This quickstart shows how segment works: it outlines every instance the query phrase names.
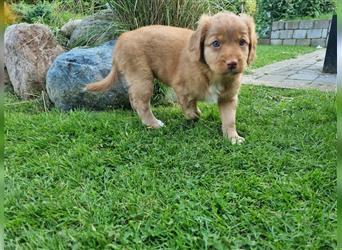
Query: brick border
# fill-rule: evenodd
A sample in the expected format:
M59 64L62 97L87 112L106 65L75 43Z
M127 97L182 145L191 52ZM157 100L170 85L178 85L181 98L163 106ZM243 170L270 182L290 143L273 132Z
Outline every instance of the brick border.
M326 47L327 45L331 22L331 19L327 20L309 20L287 21L278 21L272 23L272 29L270 38L266 39L259 39L259 44L284 45L294 45L317 46Z

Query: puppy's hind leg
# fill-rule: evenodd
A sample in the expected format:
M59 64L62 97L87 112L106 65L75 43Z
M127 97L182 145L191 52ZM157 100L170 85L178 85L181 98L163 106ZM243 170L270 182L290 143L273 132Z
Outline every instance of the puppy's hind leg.
M195 121L199 119L201 115L201 112L197 106L197 100L193 99L189 99L188 97L184 96L179 96L178 99L181 106L186 119L191 120L195 120Z
M150 128L159 128L165 125L164 123L155 117L151 110L150 102L153 92L153 76L141 78L129 76L126 75L126 79L128 83L129 89L129 96L132 108L136 110L143 124Z

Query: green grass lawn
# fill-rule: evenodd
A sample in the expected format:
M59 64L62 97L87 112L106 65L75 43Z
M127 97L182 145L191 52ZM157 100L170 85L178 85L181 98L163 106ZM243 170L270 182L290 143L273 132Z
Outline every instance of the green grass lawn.
M247 139L244 145L232 145L220 135L220 121L217 106L209 104L200 104L204 116L196 123L186 122L178 106L159 106L154 108L155 115L166 123L166 127L159 130L151 130L142 126L136 114L128 110L109 110L101 112L93 112L81 110L64 113L55 109L45 112L39 99L32 101L20 101L12 93L6 92L5 117L5 214L6 220L5 241L8 249L233 249L334 249L336 245L336 124L335 95L314 90L289 90L252 86L242 86L237 117L238 131Z
M258 45L257 48L257 56L255 62L251 65L250 69L254 69L257 68L273 63L280 61L297 57L299 55L314 51L317 50L313 47L303 46L278 46L262 45Z

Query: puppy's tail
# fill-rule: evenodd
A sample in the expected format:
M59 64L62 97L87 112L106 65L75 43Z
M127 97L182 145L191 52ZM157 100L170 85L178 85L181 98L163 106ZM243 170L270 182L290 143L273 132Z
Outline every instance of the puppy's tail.
M113 85L114 85L118 78L118 73L114 63L113 66L109 74L103 79L99 81L92 83L86 85L84 89L85 91L102 92L103 92L107 90Z

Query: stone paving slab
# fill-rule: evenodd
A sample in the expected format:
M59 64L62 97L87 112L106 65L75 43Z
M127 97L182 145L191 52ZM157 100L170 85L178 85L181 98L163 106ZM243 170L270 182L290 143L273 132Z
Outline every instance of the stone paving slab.
M319 49L314 52L302 55L296 58L287 60L264 66L253 71L251 74L243 76L242 83L246 84L260 85L283 88L312 88L324 91L336 91L336 74L330 74L322 72L326 49Z

